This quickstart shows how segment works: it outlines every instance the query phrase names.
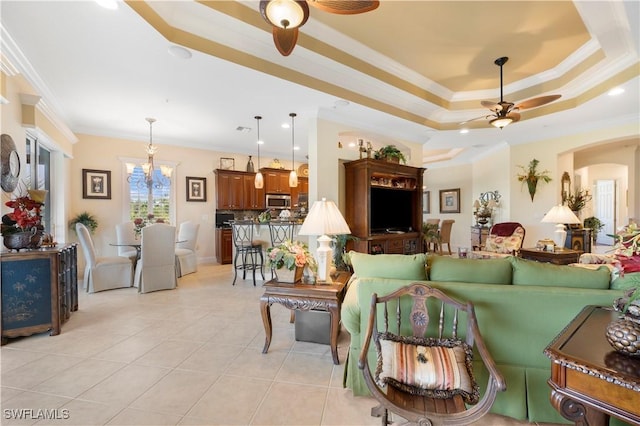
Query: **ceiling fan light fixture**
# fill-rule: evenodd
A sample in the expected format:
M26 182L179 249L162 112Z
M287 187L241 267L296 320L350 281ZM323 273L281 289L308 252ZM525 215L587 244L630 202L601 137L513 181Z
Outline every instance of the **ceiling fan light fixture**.
M263 17L266 21L274 26L285 29L293 29L302 26L307 20L309 16L309 9L306 1L290 0L260 0L260 11Z
M497 128L501 129L505 127L513 122L513 119L509 117L498 117L491 120L490 119L490 124Z

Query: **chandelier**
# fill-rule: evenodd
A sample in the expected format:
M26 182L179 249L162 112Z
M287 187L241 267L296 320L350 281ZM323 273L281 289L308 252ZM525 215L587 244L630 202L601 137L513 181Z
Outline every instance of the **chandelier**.
M146 152L148 157L148 161L140 165L145 176L137 176L133 173L137 165L132 163L126 163L128 177L128 181L131 182L135 181L138 186L146 186L149 190L154 189L159 189L171 186L171 177L173 170L172 168L166 165L160 165L160 174L156 173L156 168L154 164L154 155L157 151L157 146L153 146L152 135L152 129L153 123L157 120L154 118L145 118L149 125L150 132L149 143L146 148Z

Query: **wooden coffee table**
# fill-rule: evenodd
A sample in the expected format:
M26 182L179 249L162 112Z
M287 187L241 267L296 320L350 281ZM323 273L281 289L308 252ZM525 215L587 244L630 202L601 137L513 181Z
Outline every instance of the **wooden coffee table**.
M332 284L308 284L298 283L294 284L280 283L273 279L264 284L265 292L261 298L260 307L265 330L265 343L262 353L266 354L270 345L272 336L272 325L270 313L270 305L277 302L290 309L306 311L313 309L327 310L330 314L331 333L330 344L334 364L338 365L339 361L337 349L337 343L340 325L340 308L345 295L346 285L351 275L347 272L339 272Z
M547 381L552 390L550 399L552 404L562 416L578 425L593 426L607 425L610 415L634 425L640 425L640 359L620 354L611 347L605 337L605 328L610 321L618 317L618 313L609 308L587 306L553 341L543 352L552 360L551 378Z
M578 262L580 255L584 252L567 249L558 249L552 252L548 251L539 250L535 248L522 248L519 252L519 257L526 259L555 264L560 265L566 265Z

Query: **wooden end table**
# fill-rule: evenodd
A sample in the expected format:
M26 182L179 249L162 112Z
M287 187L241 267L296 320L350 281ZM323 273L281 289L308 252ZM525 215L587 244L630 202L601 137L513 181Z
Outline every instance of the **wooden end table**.
M605 327L611 321L620 315L611 309L594 306L586 306L579 314L553 341L543 352L552 360L551 378L547 381L552 390L550 399L552 404L562 416L578 425L590 426L595 425L607 425L610 415L634 425L640 425L640 359L631 357L618 353L610 346L605 337Z
M548 251L539 250L535 248L522 248L519 252L519 257L526 259L555 264L560 265L566 265L578 262L580 255L584 252L568 249L558 249L552 252Z
M346 284L352 274L340 271L331 284L308 284L298 283L294 284L280 283L276 280L270 280L264 284L265 291L260 302L260 307L265 330L265 343L262 353L266 354L270 345L272 336L272 325L270 313L270 305L277 302L290 309L306 311L313 309L321 309L329 312L331 328L330 345L334 364L339 365L337 345L340 323L340 309L346 290Z

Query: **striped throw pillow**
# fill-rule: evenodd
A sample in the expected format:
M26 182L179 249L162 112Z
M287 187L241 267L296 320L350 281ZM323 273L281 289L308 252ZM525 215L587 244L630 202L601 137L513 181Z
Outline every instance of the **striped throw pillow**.
M476 404L479 398L479 389L473 377L472 366L472 350L465 342L455 339L442 339L420 338L399 336L389 333L383 333L379 335L380 350L376 372L376 380L381 387L390 384L404 391L414 394L437 398L449 398L456 394L462 396L464 401L470 404Z

